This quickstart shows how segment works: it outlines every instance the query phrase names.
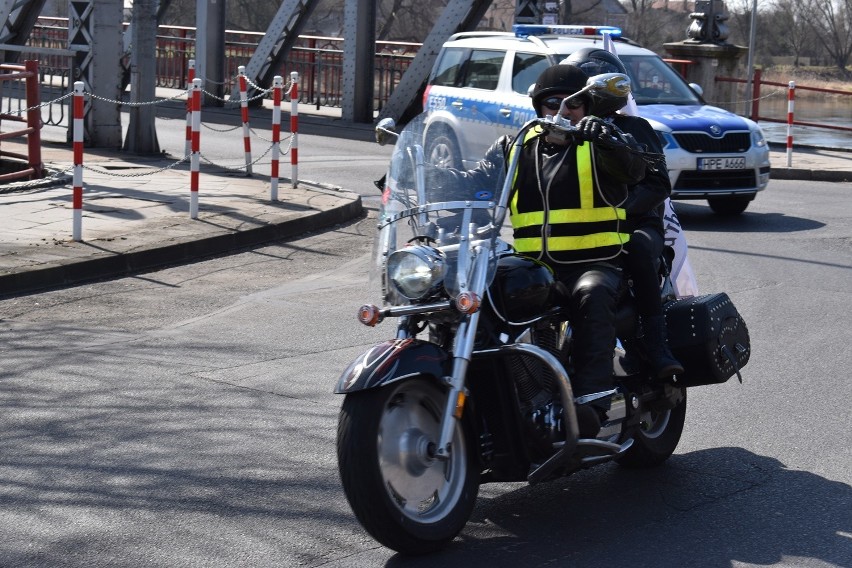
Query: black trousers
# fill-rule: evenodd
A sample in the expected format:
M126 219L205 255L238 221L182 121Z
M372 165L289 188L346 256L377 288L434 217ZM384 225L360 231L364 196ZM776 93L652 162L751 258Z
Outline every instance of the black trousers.
M613 353L616 331L615 321L616 307L622 288L622 271L619 266L606 263L583 264L573 268L558 267L557 276L570 292L568 309L574 334L573 350L574 372L572 383L575 397L613 388Z
M650 223L644 223L631 232L631 238L625 246L626 255L624 261L624 265L633 280L633 289L636 300L637 310L641 316L648 317L662 315L662 305L660 297L660 280L657 268L657 262L663 250L664 244L664 236L661 229Z

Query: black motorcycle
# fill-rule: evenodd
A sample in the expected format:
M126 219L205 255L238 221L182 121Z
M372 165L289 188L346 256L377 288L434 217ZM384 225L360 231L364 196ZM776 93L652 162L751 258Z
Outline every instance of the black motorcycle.
M515 253L501 233L517 159L493 169L502 172L488 187L457 184L432 165L441 161L440 132L426 131L423 115L408 124L398 137L385 182L373 260L373 279L382 291L384 306L366 305L359 310L359 321L372 327L387 318L397 318L396 336L373 347L354 360L340 378L335 392L345 395L339 419L337 445L340 476L348 500L359 522L381 544L408 555L434 551L458 535L469 518L481 483L515 481L542 482L610 461L629 467L649 467L663 463L676 449L686 419L687 387L724 382L748 361L749 343L746 327L725 293L677 300L662 287L672 347L688 372L661 383L639 356L627 353L620 342L614 349L615 389L574 398L570 379L572 341L570 320L559 304L563 293L548 266ZM599 434L591 440L578 436L577 406L593 402L608 408ZM619 336L627 345L634 337L637 318L627 295L619 315ZM572 126L539 119L527 123L515 139L522 140L528 128L547 128L572 136ZM377 129L378 139L390 137L393 126L384 121Z

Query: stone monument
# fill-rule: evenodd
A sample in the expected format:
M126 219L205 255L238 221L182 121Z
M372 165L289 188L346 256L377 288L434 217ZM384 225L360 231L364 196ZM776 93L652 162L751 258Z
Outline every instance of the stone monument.
M664 47L674 59L690 61L685 67L685 77L688 82L698 84L703 90L703 97L708 103L734 111L737 99L736 83L715 81L715 77L720 76L731 77L735 76L740 57L747 52L748 48L727 43L728 29L725 21L729 18L723 0L696 0L695 11L689 14L692 21L687 30L687 39L679 42L665 43Z

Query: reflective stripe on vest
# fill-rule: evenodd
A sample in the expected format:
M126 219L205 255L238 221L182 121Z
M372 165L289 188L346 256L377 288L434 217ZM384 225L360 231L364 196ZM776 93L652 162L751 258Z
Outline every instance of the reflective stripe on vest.
M602 223L612 226L613 231L599 232L587 235L567 236L551 236L544 242L542 237L514 238L514 244L516 251L529 253L543 251L546 243L548 251L578 251L611 247L620 247L629 240L631 234L617 232L618 222L626 219L626 209L609 206L595 207L594 200L595 192L591 144L587 143L574 148L577 162L580 208L551 210L546 216L544 211L518 212L518 191L515 191L510 204L510 220L514 229L540 226L543 233L545 225L595 223ZM541 131L530 131L524 141L524 146ZM518 178L516 169L514 182ZM518 151L516 146L512 151Z

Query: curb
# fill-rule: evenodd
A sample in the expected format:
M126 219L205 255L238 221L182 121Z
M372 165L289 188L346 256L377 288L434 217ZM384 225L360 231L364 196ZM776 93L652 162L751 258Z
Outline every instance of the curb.
M792 180L811 181L834 182L852 182L852 172L848 171L815 170L780 167L772 167L770 171L770 180Z
M365 214L360 195L351 193L354 197L346 204L294 218L242 231L234 231L202 238L185 237L165 243L154 243L150 246L130 252L114 253L105 253L83 260L75 259L32 269L23 269L0 275L0 297L4 298L99 280L115 278L173 265L200 260L249 248L323 229L359 218Z

